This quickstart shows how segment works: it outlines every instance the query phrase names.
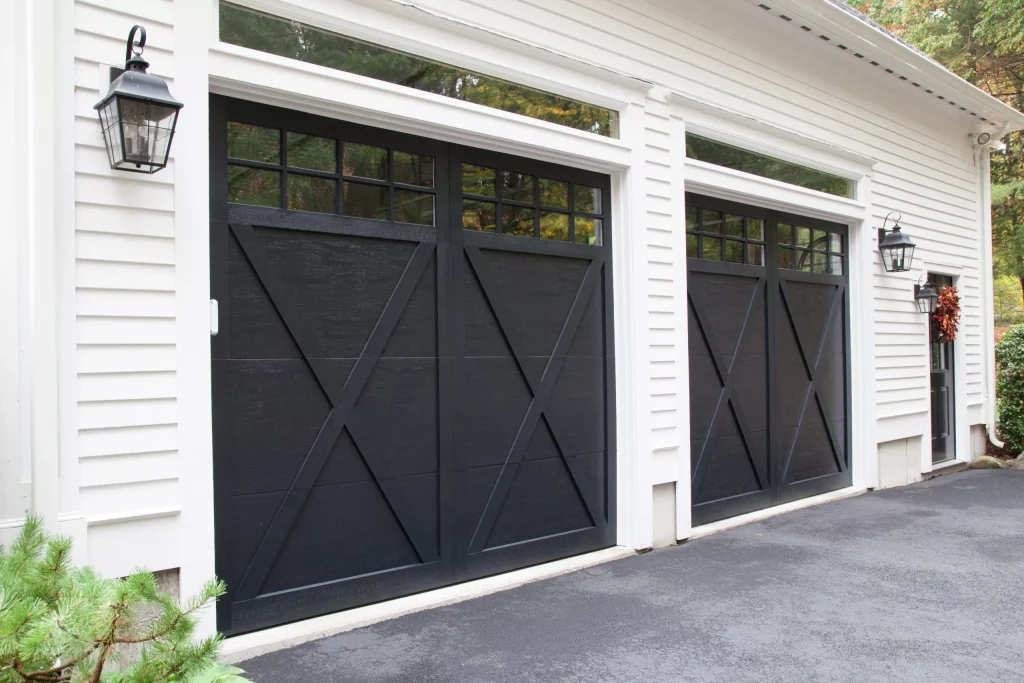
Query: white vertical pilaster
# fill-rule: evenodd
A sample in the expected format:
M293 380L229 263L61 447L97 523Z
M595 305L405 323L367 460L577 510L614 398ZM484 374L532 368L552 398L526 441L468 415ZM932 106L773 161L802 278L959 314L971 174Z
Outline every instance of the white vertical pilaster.
M215 575L211 379L210 356L209 173L209 85L208 50L215 41L216 2L209 0L174 0L174 80L172 93L186 105L179 116L173 145L175 194L174 207L177 356L178 453L180 458L181 512L181 595L191 595ZM216 631L213 610L204 613L201 629L205 635Z

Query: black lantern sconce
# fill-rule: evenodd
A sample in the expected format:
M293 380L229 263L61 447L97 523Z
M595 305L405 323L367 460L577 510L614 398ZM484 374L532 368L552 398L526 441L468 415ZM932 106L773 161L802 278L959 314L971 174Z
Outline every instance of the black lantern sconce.
M903 217L895 211L888 214L883 222L883 226L878 232L879 249L884 267L886 272L905 272L911 270L912 261L915 245L907 235L901 232L901 228L898 221ZM885 230L885 226L888 220L895 212L898 217L894 221L894 227L889 231Z
M172 97L164 80L145 71L150 65L141 57L146 41L146 31L142 26L136 25L131 28L126 47L126 59L124 71L112 81L107 95L93 107L98 111L109 162L112 169L151 174L166 166L179 110L184 105Z
M915 284L914 291L914 297L920 312L930 315L934 313L939 297L937 292L931 283L925 282L923 285L919 284Z

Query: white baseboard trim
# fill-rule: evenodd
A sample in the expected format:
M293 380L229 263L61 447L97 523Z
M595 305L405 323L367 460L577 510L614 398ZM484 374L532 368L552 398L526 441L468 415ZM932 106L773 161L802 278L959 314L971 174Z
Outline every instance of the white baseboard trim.
M219 660L232 664L264 654L419 611L452 604L510 589L529 583L573 572L607 562L635 555L635 550L618 546L602 550L460 584L353 609L228 638L222 643Z
M695 527L687 540L693 540L722 531L790 512L859 495L869 490L864 487L849 487L843 489L760 510Z

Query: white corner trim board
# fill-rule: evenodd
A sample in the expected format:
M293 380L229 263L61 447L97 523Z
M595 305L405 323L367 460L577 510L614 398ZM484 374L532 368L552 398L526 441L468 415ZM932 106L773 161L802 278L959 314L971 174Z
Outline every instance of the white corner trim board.
M448 605L518 587L525 584L566 574L597 565L635 555L635 550L619 546L606 549L515 571L409 596L229 638L224 641L220 656L221 661L235 663L264 654L424 610Z

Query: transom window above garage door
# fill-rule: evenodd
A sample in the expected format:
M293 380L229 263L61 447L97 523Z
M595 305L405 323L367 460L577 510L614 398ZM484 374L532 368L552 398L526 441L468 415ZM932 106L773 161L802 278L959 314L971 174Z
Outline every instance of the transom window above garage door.
M688 158L775 180L845 198L854 198L855 183L850 179L745 149L693 134L686 133L686 154Z
M557 180L513 170L463 163L462 167L463 227L468 230L593 245L602 244L604 196L600 188Z
M435 222L435 157L388 147L377 146L236 122L228 122L227 141L228 163L228 198L230 202L432 226Z
M222 2L219 11L219 36L221 41L275 55L363 76L541 120L608 137L618 137L618 112L612 110L423 58L328 31L321 28Z

